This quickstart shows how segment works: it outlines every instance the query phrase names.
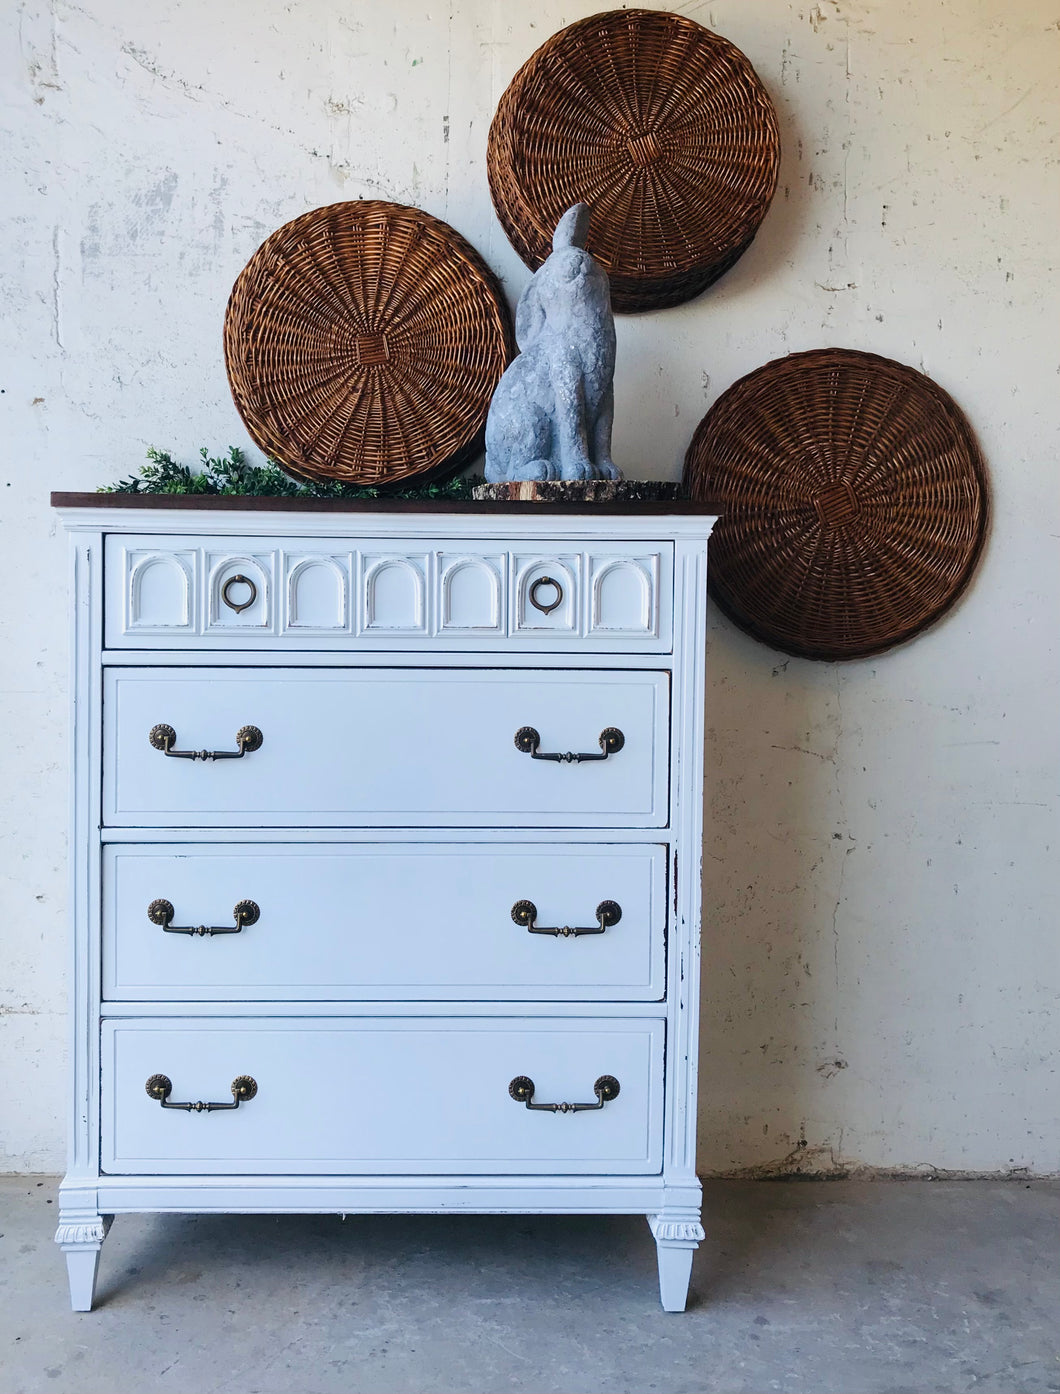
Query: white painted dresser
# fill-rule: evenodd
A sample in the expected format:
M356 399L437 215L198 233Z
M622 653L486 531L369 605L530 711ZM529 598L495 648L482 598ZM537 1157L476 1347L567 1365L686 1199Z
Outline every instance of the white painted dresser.
M624 511L527 505L353 505L262 500L142 500L133 496L53 495L73 542L73 1128L56 1238L67 1256L73 1308L89 1310L108 1219L124 1212L347 1212L645 1213L657 1242L663 1307L683 1310L693 1252L702 1235L695 1159L706 553L712 518L680 505Z

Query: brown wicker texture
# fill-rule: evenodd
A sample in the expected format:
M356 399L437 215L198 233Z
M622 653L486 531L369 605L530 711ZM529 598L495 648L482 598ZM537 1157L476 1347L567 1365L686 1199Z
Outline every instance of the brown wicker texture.
M520 257L535 270L550 252L553 227L571 203L586 202L593 210L587 246L610 275L613 309L634 313L677 304L695 297L733 265L750 244L774 196L779 162L779 135L773 105L748 60L733 44L685 17L668 12L633 9L603 13L573 24L550 38L518 72L501 99L488 138L488 171L491 194L500 221Z
M736 624L773 647L804 657L831 660L872 656L912 637L936 620L952 604L970 579L984 540L988 514L988 487L984 464L965 418L950 397L927 377L899 363L870 354L833 348L792 355L768 364L740 380L721 397L699 425L686 456L685 477L691 496L721 515L710 546L708 580L711 595Z
M375 201L350 201L314 210L279 228L256 251L236 281L227 308L224 333L226 366L235 403L254 442L298 477L362 485L386 485L457 469L479 451L490 398L513 351L510 316L496 281L475 250L448 225L417 209Z

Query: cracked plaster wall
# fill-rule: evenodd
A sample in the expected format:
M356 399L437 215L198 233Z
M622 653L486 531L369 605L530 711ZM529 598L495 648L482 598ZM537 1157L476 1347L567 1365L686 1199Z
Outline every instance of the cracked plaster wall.
M619 322L615 456L633 476L674 477L700 415L739 375L784 352L834 343L876 351L922 367L959 399L978 433L993 473L996 515L986 557L969 595L937 629L889 656L839 667L784 659L712 618L701 1157L704 1171L796 1164L1055 1172L1060 1166L1056 1097L1058 941L1054 901L1057 751L1056 380L1057 356L1055 73L1060 32L1054 3L890 0L723 0L675 6L734 40L754 62L779 108L785 152L777 200L755 244L731 273L693 305ZM497 98L521 61L550 33L600 4L466 0L465 4L176 0L167 6L28 0L3 7L3 357L0 510L9 595L3 608L0 862L0 1168L57 1169L62 1165L65 1024L66 550L46 504L49 489L88 489L135 469L152 443L184 456L246 440L226 389L219 332L231 282L261 238L304 209L357 195L416 203L451 222L483 252L515 298L528 276L493 219L483 169L486 132Z

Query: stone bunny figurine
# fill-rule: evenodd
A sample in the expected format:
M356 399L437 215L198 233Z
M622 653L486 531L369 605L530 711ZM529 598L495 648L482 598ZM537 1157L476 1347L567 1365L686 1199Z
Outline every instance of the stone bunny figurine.
M552 253L534 275L519 300L516 313L516 338L521 352L505 371L493 395L487 419L485 475L487 482L617 480L622 476L610 457L616 341L607 274L584 248L590 213L587 206L579 203L568 209L555 229Z

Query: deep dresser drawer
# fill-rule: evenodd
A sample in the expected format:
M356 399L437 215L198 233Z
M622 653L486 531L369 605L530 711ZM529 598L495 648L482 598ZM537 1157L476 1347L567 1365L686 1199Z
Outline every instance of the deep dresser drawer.
M664 995L666 849L658 846L394 844L317 845L137 846L118 844L103 849L103 997L111 1001L411 999L658 1000Z
M583 647L589 651L668 652L672 646L673 543L610 541L587 547L568 540L422 538L396 548L391 540L131 535L106 539L106 641L109 648L435 650L552 651Z
M311 1173L346 1174L652 1174L661 1169L664 1022L651 1020L302 1019L119 1021L102 1024L102 1170L151 1174ZM250 1076L257 1091L236 1108L214 1113L162 1107L159 1090L149 1096L146 1082L156 1074L168 1078L168 1103L233 1103L232 1082ZM533 1103L599 1103L603 1106L580 1112L531 1111L510 1090L517 1078L533 1081ZM605 1085L597 1096L597 1080L617 1080L617 1096Z
M669 674L659 672L417 669L171 669L108 668L104 673L103 810L106 825L151 827L278 826L659 827L668 819ZM254 728L262 741L240 746L237 733ZM540 758L545 754L588 755L591 759L569 762ZM516 742L517 732L532 729L540 740ZM605 742L605 731L619 732L621 737Z

